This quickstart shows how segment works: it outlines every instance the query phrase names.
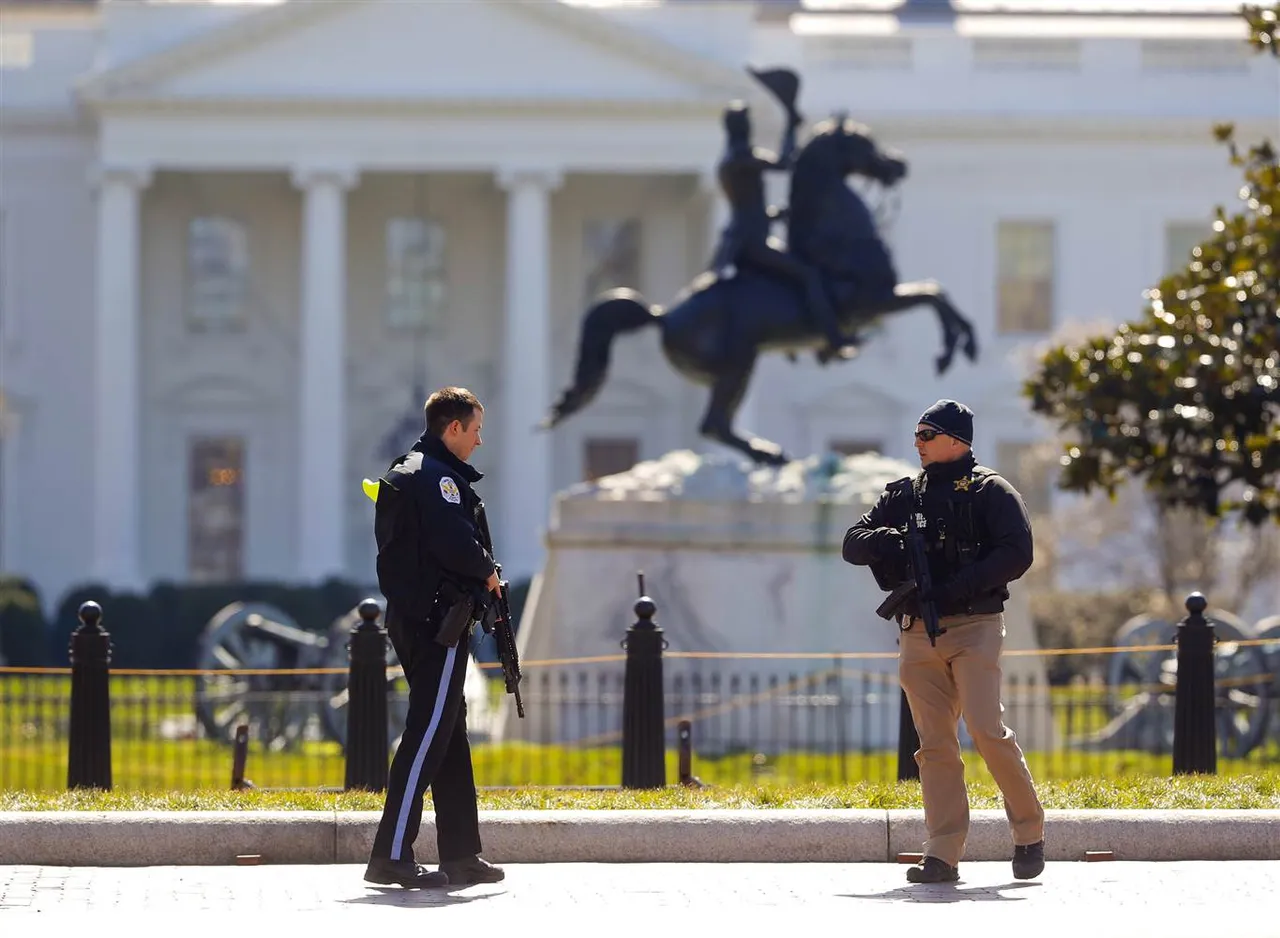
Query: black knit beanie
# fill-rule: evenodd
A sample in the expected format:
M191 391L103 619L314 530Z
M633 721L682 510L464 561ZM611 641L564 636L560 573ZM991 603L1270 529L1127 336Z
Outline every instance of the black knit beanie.
M918 422L933 428L968 445L972 445L974 413L967 407L955 401L943 399L938 401L924 412Z

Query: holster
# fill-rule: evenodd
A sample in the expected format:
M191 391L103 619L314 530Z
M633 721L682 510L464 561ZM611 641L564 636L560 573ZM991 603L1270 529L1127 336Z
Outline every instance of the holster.
M449 607L440 621L435 636L435 641L446 647L452 647L456 646L464 634L468 632L473 621L473 602L470 595L464 594Z

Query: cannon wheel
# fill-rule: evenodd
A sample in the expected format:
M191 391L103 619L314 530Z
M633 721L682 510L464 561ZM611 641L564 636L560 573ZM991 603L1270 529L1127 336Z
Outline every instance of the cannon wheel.
M1271 696L1270 704L1271 714L1270 738L1280 742L1280 614L1264 618L1255 624L1254 629L1256 637L1267 642L1257 647L1266 661L1267 669L1271 676L1270 692Z
M1158 651L1130 651L1112 652L1107 667L1107 694L1106 703L1109 716L1118 716L1130 707L1135 697L1151 691L1160 681L1162 663L1171 653ZM1138 615L1129 620L1118 630L1113 645L1127 649L1144 646L1170 644L1176 631L1176 625L1149 615Z
M1267 643L1258 647L1266 660L1268 670L1272 677L1271 689L1273 698L1280 699L1280 614L1264 618L1255 624L1254 631L1256 638Z
M231 744L238 724L249 724L250 735L272 751L293 747L308 737L320 734L321 676L276 674L266 675L212 674L198 675L195 682L195 713L209 738ZM202 631L198 644L197 668L206 671L253 669L282 670L321 667L329 638L304 632L289 615L271 604L234 602L221 609ZM267 634L258 627L263 622L276 631Z
M397 747L403 732L408 709L408 685L401 672L397 653L388 638L387 643L388 718L389 745L393 753ZM325 676L325 704L321 712L326 733L345 748L347 732L348 677L345 673ZM329 642L324 667L345 669L349 667L349 650L350 632L361 622L357 606L334 621L329 630ZM386 600L376 598L381 614L385 616Z
M1215 679L1218 751L1225 758L1242 758L1263 742L1266 737L1271 715L1271 693L1273 680L1263 646L1240 646L1237 642L1254 638L1252 629L1241 631L1233 626L1215 623L1218 642L1215 658ZM1228 638L1227 631L1234 633Z
M1264 740L1270 717L1270 670L1259 646L1241 646L1239 642L1253 637L1251 628L1239 618L1222 610L1210 610L1207 617L1212 622L1218 642L1215 654L1215 679L1217 690L1217 734L1219 754L1226 758L1241 758ZM1176 651L1115 652L1108 667L1107 707L1114 717L1134 707L1152 708L1159 713L1159 735L1170 750L1173 742L1173 696L1176 684L1177 664ZM1131 647L1171 644L1176 636L1177 624L1141 615L1127 622L1117 634L1116 645Z

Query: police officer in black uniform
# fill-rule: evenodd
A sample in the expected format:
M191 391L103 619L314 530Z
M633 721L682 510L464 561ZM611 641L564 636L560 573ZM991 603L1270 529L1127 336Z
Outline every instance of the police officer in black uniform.
M900 678L921 743L915 757L919 765L927 835L921 863L907 870L911 883L956 881L970 822L957 722L962 713L977 750L1003 793L1014 845L1013 872L1018 879L1034 878L1044 869L1044 812L1014 733L1002 720L1000 655L1005 633L1003 610L1009 583L1025 574L1033 559L1032 531L1024 502L1014 487L993 470L979 465L972 452L973 412L955 401L940 400L921 415L914 435L923 470L908 487L891 484L872 509L847 531L842 552L846 562L870 566L881 588L890 590L909 579L904 533L912 510L923 535L932 588L928 594L909 598L900 621ZM931 644L922 621L920 601L934 602L943 631Z
M484 409L474 394L464 388L447 387L432 393L425 405L426 430L409 452L397 459L379 481L375 519L378 581L387 602L385 624L409 683L409 706L404 733L391 765L385 804L364 878L369 883L420 887L500 881L504 871L479 857L481 849L474 778L466 726L464 686L473 608L480 608L486 591L500 591L482 500L471 486L483 476L466 462L481 442ZM440 869L432 872L415 863L413 848L419 829L426 787L432 789Z

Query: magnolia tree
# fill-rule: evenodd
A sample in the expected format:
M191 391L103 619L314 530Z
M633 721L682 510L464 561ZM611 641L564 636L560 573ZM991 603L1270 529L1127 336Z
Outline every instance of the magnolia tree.
M1119 326L1073 324L1035 355L1024 391L1034 411L1057 429L1057 441L1028 456L1035 465L1021 467L1021 475L1050 472L1069 495L1053 512L1037 519L1036 597L1044 598L1036 617L1048 644L1096 644L1132 613L1179 615L1186 590L1203 589L1215 606L1257 616L1270 611L1280 559L1280 223L1280 168L1269 140L1241 150L1230 126L1213 131L1242 178L1238 206L1217 211L1212 236L1193 251L1186 266L1148 291L1142 318ZM1244 7L1255 49L1280 57L1280 8Z
M1249 26L1250 42L1256 49L1280 57L1280 2L1267 9L1257 5L1244 5L1241 12Z
M1211 238L1195 248L1185 269L1171 275L1147 292L1143 317L1077 343L1060 344L1045 352L1023 390L1035 412L1054 422L1067 442L1060 459L1059 487L1084 494L1099 489L1113 496L1127 482L1140 479L1164 509L1189 509L1212 520L1231 514L1254 526L1280 522L1280 164L1269 140L1241 150L1230 125L1216 127L1213 133L1243 177L1235 213L1218 208ZM1247 10L1255 47L1276 53L1277 8Z

